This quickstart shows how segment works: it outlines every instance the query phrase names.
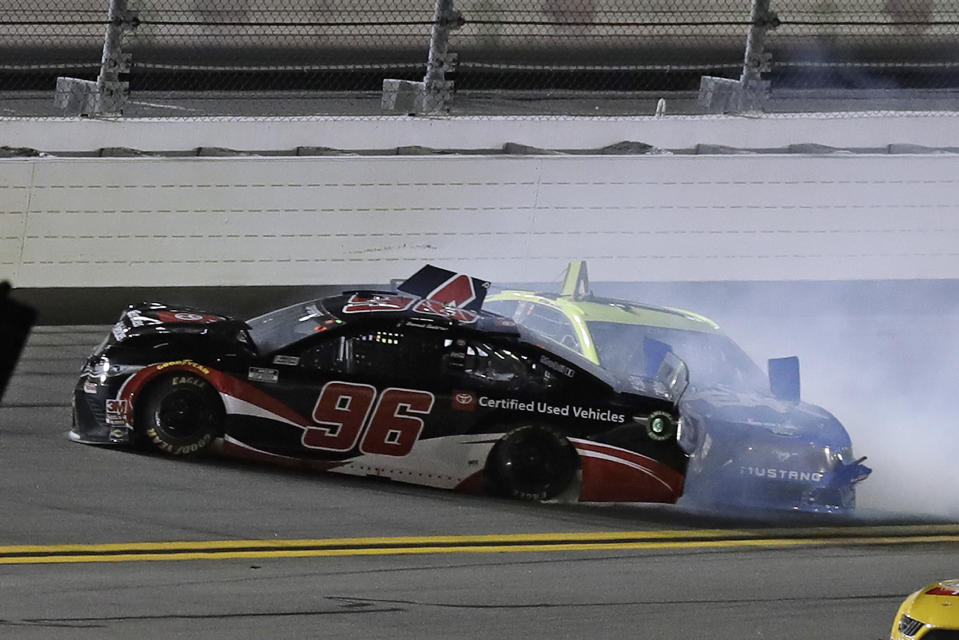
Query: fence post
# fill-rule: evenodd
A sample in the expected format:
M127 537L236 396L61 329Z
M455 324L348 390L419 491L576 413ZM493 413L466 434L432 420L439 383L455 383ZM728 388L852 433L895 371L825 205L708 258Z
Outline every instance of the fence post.
M55 105L74 115L108 116L121 116L128 95L129 83L121 79L121 75L130 72L131 54L122 52L122 43L125 32L135 29L139 23L136 13L128 9L127 0L110 0L107 29L105 34L100 71L95 82L73 78L59 77L57 81Z
M136 17L128 9L126 0L111 0L109 14L109 23L105 37L100 73L97 80L97 89L99 97L99 106L98 115L120 115L128 94L129 83L121 80L120 75L128 73L130 69L131 55L122 53L122 40L124 31L135 27L134 21Z
M724 112L763 111L769 93L769 81L763 80L761 75L770 69L771 55L764 50L767 33L781 25L778 16L770 10L770 0L753 0L750 18L750 27L747 36L742 74L738 81L725 78L705 76L701 78L698 102L710 112Z
M447 81L445 76L450 60L450 55L448 51L450 32L462 26L462 16L453 9L453 0L437 0L434 13L434 22L431 32L431 37L426 74L424 78L424 98L423 111L427 113L448 112L452 95L453 81Z
M762 110L768 96L769 82L762 79L762 74L770 69L771 55L765 51L766 32L779 26L778 16L770 10L770 0L754 0L751 11L751 25L747 37L743 69L740 81L742 88L742 110L750 111L755 110Z
M383 80L383 91L381 105L384 110L417 114L440 114L449 112L453 89L453 82L446 79L446 73L455 69L456 56L448 51L450 34L454 30L459 29L465 22L462 15L453 7L453 0L436 0L426 73L422 82L390 79Z

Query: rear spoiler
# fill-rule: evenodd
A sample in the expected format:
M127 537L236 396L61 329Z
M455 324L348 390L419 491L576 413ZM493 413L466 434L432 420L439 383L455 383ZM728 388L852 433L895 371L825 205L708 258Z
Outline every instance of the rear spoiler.
M584 299L592 295L589 284L587 268L587 264L585 260L571 261L568 265L561 290L560 295L567 296L577 300Z
M397 290L428 300L439 302L446 306L477 312L481 310L483 302L490 286L490 282L430 265L426 265L410 277L396 286Z

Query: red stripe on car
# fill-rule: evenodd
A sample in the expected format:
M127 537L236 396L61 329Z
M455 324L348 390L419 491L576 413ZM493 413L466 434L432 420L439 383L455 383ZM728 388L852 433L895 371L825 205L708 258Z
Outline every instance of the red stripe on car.
M577 439L570 439L580 456L582 471L581 501L663 502L673 503L681 496L684 480L683 475L658 461L638 453L609 445Z

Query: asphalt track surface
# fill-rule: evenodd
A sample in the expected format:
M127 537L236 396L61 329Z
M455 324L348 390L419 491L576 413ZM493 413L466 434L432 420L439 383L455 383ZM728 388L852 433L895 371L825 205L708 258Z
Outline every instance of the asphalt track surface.
M935 578L959 576L959 525L877 513L846 521L694 513L681 506L533 504L360 479L301 473L216 458L185 460L71 443L66 436L70 420L69 396L81 361L108 328L99 326L36 328L0 407L0 636L4 638L485 638L885 638L898 603L908 593Z

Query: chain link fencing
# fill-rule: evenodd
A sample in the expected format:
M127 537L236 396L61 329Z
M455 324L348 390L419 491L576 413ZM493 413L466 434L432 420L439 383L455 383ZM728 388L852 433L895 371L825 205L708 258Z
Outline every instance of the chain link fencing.
M670 112L850 110L959 107L959 0L0 0L0 114L177 115L215 114L256 115L427 113L576 115L645 114L668 102Z

